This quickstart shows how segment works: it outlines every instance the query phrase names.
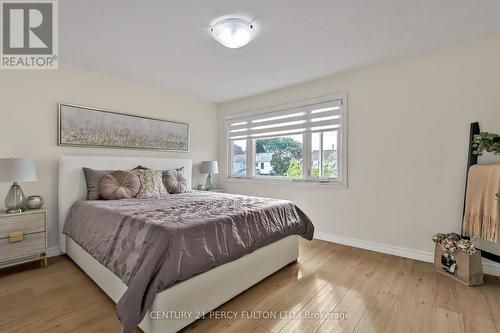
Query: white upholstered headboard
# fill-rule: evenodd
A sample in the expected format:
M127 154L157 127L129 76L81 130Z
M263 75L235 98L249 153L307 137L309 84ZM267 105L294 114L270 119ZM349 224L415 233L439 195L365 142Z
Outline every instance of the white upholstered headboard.
M98 170L130 170L140 165L150 168L162 170L184 167L184 175L186 176L188 188L191 188L192 166L192 161L187 159L156 158L152 157L110 156L61 156L59 165L58 204L58 222L59 248L61 253L65 253L66 243L65 235L62 234L63 227L69 210L74 202L86 198L86 183L82 169L82 167L86 167Z

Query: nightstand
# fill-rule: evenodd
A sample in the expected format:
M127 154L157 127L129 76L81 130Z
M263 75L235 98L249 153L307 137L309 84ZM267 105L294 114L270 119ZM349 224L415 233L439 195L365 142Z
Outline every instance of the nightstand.
M43 209L27 210L25 212L10 214L4 212L0 213L0 268L12 266L23 263L39 260L43 260L44 266L47 267L47 210Z

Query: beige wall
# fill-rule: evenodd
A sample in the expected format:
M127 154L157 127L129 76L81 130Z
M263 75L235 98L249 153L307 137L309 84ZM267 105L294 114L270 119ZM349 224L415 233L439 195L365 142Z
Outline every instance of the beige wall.
M58 157L63 154L90 154L152 156L188 158L193 160L193 186L203 181L197 170L197 163L202 160L217 159L217 118L214 104L193 99L182 95L170 93L140 84L111 77L103 74L62 66L58 71L0 71L0 156L7 157L14 155L30 157L34 158L37 164L39 181L22 184L25 194L38 194L42 195L49 210L49 247L57 247L57 180ZM134 150L61 147L57 146L57 102L64 102L92 106L134 114L186 122L190 123L190 153L172 153ZM2 206L9 184L0 184L0 206Z
M324 95L347 92L349 108L348 140L349 186L348 190L334 189L319 189L286 185L264 185L223 182L222 187L231 192L291 199L309 215L320 232L427 252L432 251L433 245L430 239L433 233L459 231L462 209L469 122L479 121L485 130L500 132L500 34L494 34L387 62L264 94L219 105L219 156L222 166L226 165L223 123L225 114L282 104Z
M217 141L217 126L222 129L224 114L270 106L346 91L349 95L349 186L348 190L254 184L230 183L219 177L222 187L231 192L286 198L294 201L307 212L321 232L424 251L432 250L430 236L436 231L459 231L464 179L468 124L476 120L481 122L484 130L500 132L500 34L495 34L334 76L261 95L219 105L218 124L214 105L188 97L97 73L63 66L58 71L0 71L0 156L27 156L36 159L40 181L22 184L26 194L40 194L45 198L50 217L49 247L56 247L57 223L57 161L60 154L88 154L189 157L194 161L193 185L203 182L203 177L198 174L196 165L200 160L220 158L221 167L225 167L225 143L222 130ZM93 106L141 115L189 122L191 127L190 152L186 154L145 151L60 147L56 146L57 102L64 102ZM0 184L0 207L8 188L8 184Z

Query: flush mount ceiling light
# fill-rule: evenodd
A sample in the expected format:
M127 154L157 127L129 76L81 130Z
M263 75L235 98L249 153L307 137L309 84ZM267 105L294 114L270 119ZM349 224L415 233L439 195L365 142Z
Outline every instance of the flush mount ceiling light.
M245 20L237 18L231 18L227 19L224 19L214 24L210 29L211 32L214 39L224 46L230 48L239 48L245 46L253 40L255 36L255 28L253 24Z

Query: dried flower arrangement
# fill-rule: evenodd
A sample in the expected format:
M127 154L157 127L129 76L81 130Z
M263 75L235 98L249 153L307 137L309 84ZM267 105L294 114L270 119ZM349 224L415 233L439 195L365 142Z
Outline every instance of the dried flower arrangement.
M458 250L470 254L475 254L477 250L474 245L469 241L471 240L464 239L459 235L455 233L446 233L448 234L441 233L437 233L431 238L436 244L440 245L442 249L448 252L453 253Z
M500 154L500 136L497 134L485 132L480 132L482 133L474 135L472 147L473 147L473 154L480 156L483 154L483 151L492 152L496 154Z

